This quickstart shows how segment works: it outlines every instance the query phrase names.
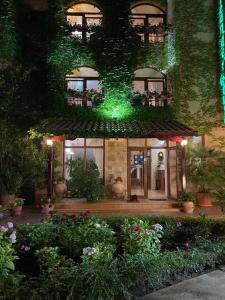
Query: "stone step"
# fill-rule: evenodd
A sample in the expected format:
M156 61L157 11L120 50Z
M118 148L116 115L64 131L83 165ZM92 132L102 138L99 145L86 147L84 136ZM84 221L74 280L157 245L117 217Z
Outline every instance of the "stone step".
M180 212L180 210L177 206L177 202L170 200L141 200L137 203L131 203L124 200L114 199L110 200L106 200L99 202L93 203L89 203L82 199L63 199L61 202L55 205L55 211L58 211L62 213L72 214L84 212L89 211L92 213L107 214L117 214L121 213L126 214L132 213L131 214L163 213Z

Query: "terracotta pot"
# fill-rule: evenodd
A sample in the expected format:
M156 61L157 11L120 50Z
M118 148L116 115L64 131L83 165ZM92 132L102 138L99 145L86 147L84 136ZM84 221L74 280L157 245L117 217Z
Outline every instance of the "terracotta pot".
M112 191L114 195L118 198L124 196L126 188L125 187L122 181L115 181L112 185Z
M5 207L9 207L9 202L10 202L15 199L15 194L10 194L12 195L1 195L0 198L0 204L1 204Z
M58 182L54 187L54 191L57 197L62 198L63 198L65 194L67 191L67 185L62 181Z
M52 215L51 214L54 210L54 204L50 203L42 205L42 211L41 212L48 216Z
M10 213L12 217L16 217L21 215L22 211L22 206L16 206L18 207L14 207L10 209Z
M200 193L200 192L196 194L197 201L197 205L203 207L208 207L212 206L212 200L210 196L206 193Z
M189 214L193 213L194 209L194 203L191 201L185 201L184 203L183 201L183 205L182 203L184 213L188 213Z

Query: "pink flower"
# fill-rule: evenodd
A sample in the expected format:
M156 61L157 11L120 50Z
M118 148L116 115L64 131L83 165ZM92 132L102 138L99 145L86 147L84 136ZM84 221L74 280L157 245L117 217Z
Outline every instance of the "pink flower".
M0 229L1 232L6 233L8 230L8 228L4 226L1 226Z
M10 229L14 227L13 223L12 222L8 222L7 225L8 228Z
M184 242L184 247L186 248L190 248L191 244L189 240L188 240Z

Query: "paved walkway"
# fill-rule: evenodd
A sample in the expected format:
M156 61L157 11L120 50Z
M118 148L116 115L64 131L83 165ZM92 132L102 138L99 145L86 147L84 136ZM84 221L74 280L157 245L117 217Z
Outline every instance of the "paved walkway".
M225 300L225 268L220 269L222 270L217 270L194 278L189 280L184 281L169 287L162 289L158 291L137 299L138 300Z

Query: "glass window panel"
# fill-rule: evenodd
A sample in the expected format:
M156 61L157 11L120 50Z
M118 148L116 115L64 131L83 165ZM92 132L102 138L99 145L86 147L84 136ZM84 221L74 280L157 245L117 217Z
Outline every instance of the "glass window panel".
M66 148L65 151L64 156L65 154L65 163L68 162L68 161L72 159L73 160L77 159L79 158L84 159L84 149L82 148ZM69 174L68 169L66 165L66 163L65 165L65 178L68 179L69 179Z
M143 14L164 14L163 11L158 8L157 7L146 4L142 4L137 6L133 8L132 8L131 12L134 14L140 14L138 13Z
M153 138L151 139L147 139L147 146L152 147L165 147L167 146L167 142L163 140L155 139L157 138Z
M74 140L65 140L65 146L69 147L84 146L84 138L78 138Z
M144 17L142 18L132 18L131 21L132 26L138 26L136 25L143 26L144 26Z
M97 26L101 24L101 19L94 16L93 17L89 16L86 18L86 22L88 26Z
M167 153L166 149L151 149L150 152L150 162L148 166L150 173L151 182L148 182L148 197L151 199L165 199L167 196L167 179L166 181L167 175Z
M103 149L95 148L87 148L86 151L86 158L87 162L89 160L93 160L96 164L98 167L98 169L100 173L100 177L103 178Z
M92 13L99 13L100 11L97 7L91 4L85 3L79 3L81 4L76 4L70 7L67 11L70 12L79 13L77 12Z
M163 24L164 22L163 18L153 17L149 17L148 20L148 24L151 25L159 25L160 23Z
M161 93L163 90L163 82L161 81L148 81L148 90L151 91L155 91L159 93Z
M192 139L193 143L196 144L202 145L202 136L193 136Z
M136 138L134 139L128 139L128 146L131 147L145 147L145 139L140 139Z
M131 188L131 195L144 196L144 152L142 151L131 151L130 154L130 168Z
M87 80L87 88L88 90L92 89L100 91L100 82L97 80Z
M140 81L136 80L138 81L133 81L133 91L137 92L144 93L145 89L145 83L144 81Z
M86 139L86 146L99 146L99 147L103 146L103 139L92 138L90 139Z
M76 80L70 81L68 79L67 84L68 89L83 91L84 89L84 83L85 82Z
M82 25L82 16L67 16L67 20L69 23L69 24L73 25L77 24L78 25Z

